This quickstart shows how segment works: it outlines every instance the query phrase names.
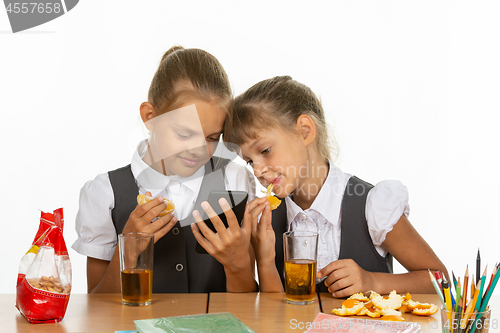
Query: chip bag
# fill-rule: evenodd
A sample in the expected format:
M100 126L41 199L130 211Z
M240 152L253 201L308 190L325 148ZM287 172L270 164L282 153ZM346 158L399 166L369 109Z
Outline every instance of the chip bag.
M63 209L59 208L52 213L41 212L39 228L31 247L21 260L17 282L16 306L30 323L51 323L60 322L64 317L69 300L71 288L71 264L63 236Z

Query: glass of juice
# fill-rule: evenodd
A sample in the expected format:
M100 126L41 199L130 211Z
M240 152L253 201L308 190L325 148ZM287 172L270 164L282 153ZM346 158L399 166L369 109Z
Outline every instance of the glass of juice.
M153 257L154 235L147 233L135 232L133 233L120 234L118 238L121 278L122 304L132 306L146 306L151 304L152 292L153 270Z
M307 231L287 231L283 235L285 270L285 284L286 300L288 304L305 305L313 303L315 298L317 257L318 233Z

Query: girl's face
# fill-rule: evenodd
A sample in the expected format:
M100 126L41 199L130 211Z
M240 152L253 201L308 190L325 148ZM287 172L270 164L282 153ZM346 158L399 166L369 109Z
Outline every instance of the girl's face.
M271 130L261 130L258 139L251 139L240 146L243 159L253 167L254 173L262 185L266 187L273 182L273 191L278 197L283 198L287 196L291 193L300 190L301 179L308 176L308 157L307 148L301 138L300 134L292 134L279 129Z
M215 103L210 103L203 101L196 100L183 104L180 108L158 116L151 120L153 128L149 143L153 154L153 159L155 162L163 160L165 167L166 175L178 175L182 177L188 177L192 175L210 159L217 146L223 127L226 116L225 111L220 109Z

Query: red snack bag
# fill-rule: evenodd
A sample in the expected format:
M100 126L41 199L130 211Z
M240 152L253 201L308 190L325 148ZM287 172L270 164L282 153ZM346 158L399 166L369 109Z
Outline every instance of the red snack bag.
M69 300L71 288L71 264L63 236L63 209L59 208L52 213L41 213L39 228L31 247L21 260L17 283L17 289L16 306L30 323L49 323L60 322L64 317Z

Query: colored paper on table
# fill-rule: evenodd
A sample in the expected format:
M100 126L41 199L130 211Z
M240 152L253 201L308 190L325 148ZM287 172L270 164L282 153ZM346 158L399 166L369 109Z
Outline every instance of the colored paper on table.
M236 317L230 313L215 313L213 314L206 314L163 318L140 320L134 321L138 333L173 333L182 332L203 333L210 332L227 333L231 332L238 333L256 333Z
M421 323L412 322L390 321L363 319L365 318L349 318L319 313L313 322L307 322L303 329L307 329L306 333L339 333L343 332L356 333L368 332L385 333L411 333L418 332L421 327Z

